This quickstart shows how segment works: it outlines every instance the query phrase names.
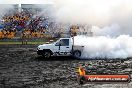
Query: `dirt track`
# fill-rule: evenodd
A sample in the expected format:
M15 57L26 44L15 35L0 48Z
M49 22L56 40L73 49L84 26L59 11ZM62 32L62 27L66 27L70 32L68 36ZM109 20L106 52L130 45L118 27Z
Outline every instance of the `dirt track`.
M43 57L37 55L36 50L36 46L26 46L16 45L18 46L12 45L8 46L4 45L5 46L0 45L0 88L81 88L79 87L88 88L132 88L132 83L126 84L91 84L79 85L76 80L75 69L79 64L89 64L96 65L97 68L101 68L95 71L95 73L103 73L101 72L108 73L127 73L132 74L132 59L126 60L77 60L70 57L53 57L49 59L43 59Z

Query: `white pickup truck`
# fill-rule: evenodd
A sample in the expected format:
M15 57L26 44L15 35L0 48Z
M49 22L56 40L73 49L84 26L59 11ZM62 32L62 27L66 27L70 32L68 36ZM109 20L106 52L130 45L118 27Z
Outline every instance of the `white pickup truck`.
M75 46L74 44L74 40L71 36L70 38L61 38L55 42L51 43L52 44L47 44L39 45L37 48L37 54L40 55L41 55L45 58L50 58L52 56L74 56L76 58L80 58L82 53L83 49L84 46Z

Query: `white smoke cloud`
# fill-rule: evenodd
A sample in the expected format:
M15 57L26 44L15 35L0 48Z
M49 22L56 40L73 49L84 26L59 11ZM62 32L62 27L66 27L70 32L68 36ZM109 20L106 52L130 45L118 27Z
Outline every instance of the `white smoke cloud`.
M21 0L20 3L23 4L53 4L52 0Z
M0 4L19 4L20 2L20 0L0 0Z
M0 3L1 4L53 4L53 1L51 0L1 0Z
M112 20L121 20L118 18L126 18L126 16L130 15L131 12L132 14L132 5L131 7L132 1L130 0L106 0L108 1L104 0L64 0L66 1L58 0L54 0L54 6L56 7L57 11L57 17L63 21L68 22L75 22L79 23L79 22L91 24L95 24L96 25L109 23Z
M9 4L0 4L0 19L7 13L9 13L9 10L14 10L14 9L13 5Z
M120 35L122 31L119 25L117 24L111 24L113 25L102 27L104 28L101 28L97 26L92 26L91 31L92 31L94 36L119 36Z
M104 36L92 37L80 36L76 36L75 39L75 45L82 45L84 46L84 50L82 54L82 57L85 58L123 58L132 57L132 37L131 37L128 35L121 35L115 38L112 38Z
M84 45L84 50L82 54L82 57L85 58L123 58L132 57L132 37L130 37L132 34L132 30L131 32L132 26L131 27L132 19L132 1L130 0L64 0L54 0L54 6L56 9L56 20L63 23L80 24L90 25L92 26L91 31L92 31L94 36L93 37L81 36L76 36L75 39L75 45Z
M110 25L112 25L117 24L119 27L119 29L118 29L120 33L121 34L132 34L131 28L132 18L132 1L130 0L64 0L54 0L54 6L56 10L55 16L56 14L56 20L63 23L80 24L86 24L98 27L99 29L103 29L99 27L110 27ZM115 33L113 29L115 28L113 28L110 30L114 33ZM95 30L98 31L102 31L103 34L103 31L101 30ZM119 33L115 32L118 33L114 35L116 35L120 34ZM117 31L117 29L114 30ZM105 29L104 32L106 32ZM110 33L111 35L111 32Z

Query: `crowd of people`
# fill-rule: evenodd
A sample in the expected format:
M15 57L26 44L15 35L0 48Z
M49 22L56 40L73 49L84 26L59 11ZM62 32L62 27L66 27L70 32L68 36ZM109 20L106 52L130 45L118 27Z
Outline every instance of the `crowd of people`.
M41 16L41 15L39 16L35 14L37 13L30 10L26 9L20 12L17 11L12 13L5 14L2 18L0 24L0 38L11 38L18 37L26 36L28 38L37 38L44 37L46 32L48 32L48 29L49 25L53 22L49 22L49 18L44 16L45 15ZM21 33L21 36L20 35Z
M40 12L36 10L36 11L32 9L22 9L22 11L14 10L15 11L10 11L6 14L3 16L2 17L0 21L0 39L12 39L17 37L22 38L36 38L53 37L59 37L63 36L64 29L67 30L71 30L69 31L70 33L68 34L72 33L72 35L76 35L77 30L75 29L79 29L78 26L71 26L70 28L68 24L68 27L63 25L64 24L59 23L59 24L55 22L55 20L51 17L47 15L46 16L43 12L43 14L38 14L42 12Z

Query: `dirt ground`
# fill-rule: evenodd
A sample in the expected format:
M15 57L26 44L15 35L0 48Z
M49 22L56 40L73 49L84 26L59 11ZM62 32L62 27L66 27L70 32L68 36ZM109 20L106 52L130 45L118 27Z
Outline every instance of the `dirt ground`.
M96 69L93 71L89 71L90 74L90 72L102 74L103 73L111 74L118 73L127 73L132 74L132 60L131 58L123 60L79 60L69 57L53 57L49 59L43 59L43 57L37 55L36 50L37 45L0 45L0 88L132 88L132 82L121 84L123 83L115 84L106 84L102 83L102 84L97 83L99 84L92 83L81 85L78 84L76 78L75 69L78 65L83 64L91 64L93 67L93 65L98 69Z

